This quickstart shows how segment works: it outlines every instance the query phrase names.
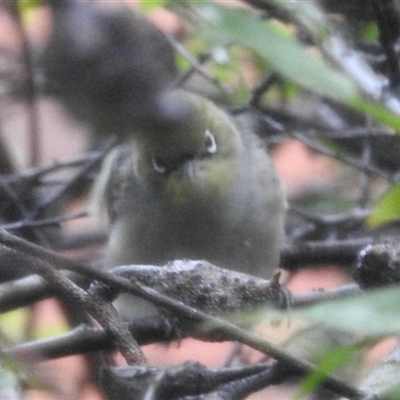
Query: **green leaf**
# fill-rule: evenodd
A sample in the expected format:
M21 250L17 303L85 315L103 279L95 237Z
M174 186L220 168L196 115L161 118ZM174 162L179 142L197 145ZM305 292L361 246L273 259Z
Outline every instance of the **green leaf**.
M362 29L362 39L366 41L377 41L379 36L379 31L375 22L367 22Z
M139 4L139 10L145 14L149 13L153 11L158 8L164 7L166 3L166 0L141 0Z
M372 227L376 227L378 226L394 220L395 219L400 217L400 184L396 184L377 202L374 209L372 213L367 220L367 224Z
M386 109L379 105L368 102L364 100L359 97L353 97L355 98L349 99L348 104L352 106L362 112L367 114L371 116L376 120L395 129L397 134L400 134L400 118Z
M284 33L274 23L258 19L249 11L241 9L225 8L209 3L196 3L196 10L208 24L208 29L212 29L226 42L233 42L251 49L264 59L278 72L283 76L295 82L304 88L311 90L327 97L343 101L356 97L357 91L356 87L352 81L344 75L325 65L322 60L312 55L306 48Z
M325 379L340 369L343 368L350 363L359 352L360 348L359 343L352 346L337 347L324 355L319 363L318 362L317 368L304 379L296 394L295 399L299 399L318 388Z
M29 317L29 313L27 309L23 308L7 312L0 315L0 328L3 333L5 333L10 341L14 341L16 342L22 340L26 334L25 330L26 322Z
M391 288L389 289L382 289L372 290L364 294L336 300L330 302L318 304L300 309L293 312L293 316L319 323L346 331L360 332L371 335L388 335L398 333L400 329L400 292L400 288Z

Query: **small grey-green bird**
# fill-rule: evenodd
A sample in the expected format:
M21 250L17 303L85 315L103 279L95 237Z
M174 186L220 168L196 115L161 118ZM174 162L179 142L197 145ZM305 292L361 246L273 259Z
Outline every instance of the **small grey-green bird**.
M99 214L106 209L110 218L111 228L104 263L106 268L128 264L144 264L163 265L169 261L177 259L204 259L218 266L268 278L278 266L281 245L284 237L285 197L272 162L258 137L250 130L239 125L227 113L210 101L200 96L181 90L170 90L162 99L165 115L170 115L166 123L150 130L133 133L130 141L114 149L106 159L94 190L94 208ZM141 306L134 308L140 313Z

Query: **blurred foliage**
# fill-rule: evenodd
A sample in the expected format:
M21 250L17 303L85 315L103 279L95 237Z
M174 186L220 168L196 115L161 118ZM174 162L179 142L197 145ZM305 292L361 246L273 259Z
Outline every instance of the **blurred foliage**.
M282 76L293 81L304 88L338 100L347 101L357 93L355 87L347 77L324 64L318 57L311 57L307 49L292 38L282 27L272 22L259 20L248 10L224 8L211 3L200 3L196 5L196 10L206 24L207 33L225 44L236 43L251 49L266 61L276 71Z
M371 227L376 227L388 223L392 222L400 218L400 185L396 184L389 189L387 193L380 198L377 202L372 213L369 217L367 221Z
M7 339L15 343L24 339L26 335L26 328L30 313L27 309L20 309L1 314L0 317L0 327L3 334L7 335Z
M23 17L25 17L28 12L33 9L37 6L42 4L43 2L43 0L17 0L16 3L20 12Z
M149 13L162 7L165 6L167 0L155 0L149 1L141 0L139 3L139 10L144 13Z
M331 349L326 349L322 354L321 360L316 363L316 369L305 378L301 384L296 394L295 399L300 399L313 392L319 387L327 377L333 374L337 376L339 371L341 376L345 375L346 380L350 381L355 377L357 369L359 368L360 359L359 355L361 350L364 349L372 343L367 342L344 346L338 346Z
M230 46L235 43L251 50L265 61L270 69L277 72L280 76L293 82L303 88L330 99L341 102L362 112L370 115L377 120L394 128L396 132L400 132L400 122L398 116L372 101L369 97L362 95L353 77L323 61L320 54L300 43L295 36L296 31L291 28L277 23L273 20L263 20L260 15L253 11L237 7L221 6L212 2L205 3L201 1L178 2L170 0L167 4L189 20L196 28L195 33L214 46ZM300 12L301 18L309 18L313 21L312 28L316 30L315 36L322 39L330 36L324 25L317 8L313 7L313 2L308 3L295 2L294 6L289 6L284 2L276 2L276 6L284 10L288 7L296 7L296 12ZM365 27L370 39L376 33L376 25L369 24Z
M396 334L400 329L400 311L398 307L400 299L400 291L398 287L392 288L376 289L364 294L352 297L314 305L297 310L293 312L293 318L304 318L315 323L322 323L333 328L356 333L374 336L388 336Z

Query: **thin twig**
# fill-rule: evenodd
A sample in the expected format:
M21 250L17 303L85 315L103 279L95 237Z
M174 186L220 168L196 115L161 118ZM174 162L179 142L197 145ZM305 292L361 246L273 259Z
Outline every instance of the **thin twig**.
M54 163L54 165L43 167L44 166L29 168L19 173L15 174L5 175L1 177L3 181L9 184L16 183L23 181L37 181L42 178L53 173L57 173L61 170L67 170L73 168L82 167L86 163L91 161L95 161L104 157L104 151L93 151L73 159Z
M103 148L98 157L96 157L85 162L83 164L78 172L67 184L56 191L47 199L43 201L30 213L29 220L32 220L36 218L49 207L63 197L79 179L87 174L96 164L100 162L105 155L112 147L115 143L115 139L110 139Z
M82 212L76 213L38 220L32 221L26 221L24 220L0 226L0 229L11 230L17 230L30 227L42 227L52 225L59 225L60 223L77 219L88 217L88 211L84 211Z
M396 183L396 180L394 176L379 168L371 165L366 164L362 161L360 161L352 157L349 157L338 153L325 146L318 144L303 134L298 132L290 132L289 134L312 149L331 158L338 160L352 167L362 171L369 174L374 174L382 177L391 183Z

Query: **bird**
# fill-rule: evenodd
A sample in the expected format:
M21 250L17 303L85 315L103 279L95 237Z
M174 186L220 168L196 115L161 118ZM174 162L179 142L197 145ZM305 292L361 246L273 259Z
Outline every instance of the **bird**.
M43 51L41 62L50 90L76 120L84 123L99 140L104 137L115 139L117 144L104 161L92 194L92 214L97 221L107 214L109 218L109 237L102 265L106 269L125 264L143 264L162 265L177 259L204 259L218 266L266 278L278 267L280 250L284 236L285 196L272 162L261 141L250 124L245 124L205 97L178 87L175 54L169 42L159 30L145 18L125 8L102 7L98 2L63 1L50 3L55 21L51 37ZM116 301L129 313L148 315L148 304L135 301Z
M285 194L271 159L261 140L253 131L251 127L236 119L207 98L181 89L171 89L160 97L160 107L163 111L164 123L154 125L151 130L140 130L133 132L129 139L115 147L105 160L93 191L92 210L97 219L105 213L109 215L110 233L103 262L104 269L129 264L149 264L162 266L175 259L204 259L218 266L268 279L278 267L280 251L284 237L284 226L286 205ZM117 307L123 315L130 315L147 316L153 314L155 309L136 299L132 302L132 295L125 295Z

